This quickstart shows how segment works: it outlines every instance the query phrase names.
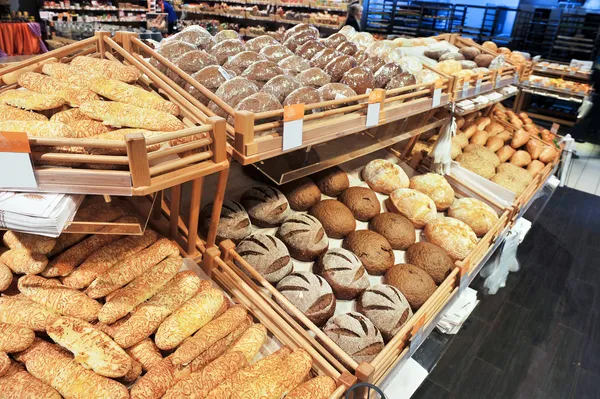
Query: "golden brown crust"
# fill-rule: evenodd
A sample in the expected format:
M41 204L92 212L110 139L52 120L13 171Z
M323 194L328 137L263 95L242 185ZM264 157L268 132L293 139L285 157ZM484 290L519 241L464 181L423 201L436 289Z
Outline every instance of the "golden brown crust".
M9 353L22 351L28 348L32 344L36 334L30 329L18 326L0 322L0 351Z
M190 373L189 367L176 366L171 362L171 358L167 357L141 377L131 389L130 394L131 399L157 399L162 397L167 391L171 387L179 380L187 377Z
M3 263L0 262L0 291L4 291L9 288L11 284L13 279L13 275L11 269Z
M144 371L148 371L149 370L158 364L163 360L162 354L158 348L154 343L151 338L147 338L126 350L126 351L132 359L140 363Z
M335 391L336 387L335 381L330 376L318 376L302 384L290 392L286 397L286 399L327 399Z
M0 322L6 323L23 327L36 331L45 331L47 326L60 316L58 313L21 295L12 297L6 296L0 297Z
M48 118L44 115L33 112L23 110L4 104L0 104L0 121L20 120L27 121L48 121Z
M166 112L156 111L150 112L146 109L123 103L108 101L89 101L80 106L81 112L92 119L99 120L106 124L117 127L124 127L141 128L156 131L175 131L184 129L185 125L175 116Z
M61 98L73 107L77 107L85 101L98 100L98 96L89 90L75 87L58 79L38 73L32 72L28 72L21 75L18 80L19 85L29 90L45 95L54 95Z
M10 367L7 374L0 378L0 392L3 399L62 399L61 395L55 389L36 378L28 372L23 370L22 366L15 362L11 362Z
M8 90L0 94L0 103L27 110L37 111L50 110L60 107L65 104L65 100L56 95L52 95L42 94L27 90Z
M86 116L77 108L74 108L56 113L50 118L50 121L57 122L61 122L67 124L77 121L84 120L92 120Z
M10 268L15 274L38 274L44 270L48 263L48 259L43 255L29 252L29 250L20 248L22 249L12 249L3 253L0 257L0 261Z
M255 357L266 340L267 330L265 326L259 323L256 323L248 328L233 344L227 351L227 353L235 351L239 351L243 353L248 361L249 363Z
M133 66L125 65L117 61L83 56L78 56L71 61L71 65L89 71L98 76L105 76L109 78L116 79L120 81L129 83L137 81L141 76L141 72L134 67Z
M68 126L72 129L72 137L77 138L90 138L95 137L99 135L108 133L113 129L100 122L95 120L88 119L84 120L81 120L70 122Z
M39 235L18 232L10 230L5 232L3 239L4 244L11 249L26 249L30 252L45 255L50 253L56 244L56 238L47 237Z
M5 375L9 372L11 364L10 358L8 356L5 352L0 352L0 377L4 376Z

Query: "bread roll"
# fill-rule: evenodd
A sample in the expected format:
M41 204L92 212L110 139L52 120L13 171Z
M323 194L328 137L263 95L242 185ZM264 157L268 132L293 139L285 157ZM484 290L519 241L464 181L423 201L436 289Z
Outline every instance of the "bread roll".
M328 63L323 70L329 75L330 75L333 82L339 82L342 78L346 72L358 66L358 64L355 59L351 56L347 55L342 55L336 58L335 58Z
M6 296L0 297L0 322L22 327L37 331L45 331L47 326L60 316L59 314L45 306L32 301L21 295L17 296Z
M249 363L254 358L266 340L267 330L265 326L259 323L255 323L243 332L241 336L236 340L226 353L230 353L236 351L243 353Z
M501 163L503 163L509 160L515 152L515 150L509 145L505 145L496 152L497 155Z
M520 150L518 151L517 151L511 156L510 161L511 164L522 167L526 167L531 161L532 159L530 155L527 151Z
M231 57L222 67L233 71L237 75L241 74L244 70L254 63L265 59L265 57L261 55L257 52L251 51L244 51Z
M430 197L416 190L402 188L393 191L390 195L388 202L392 210L404 216L412 222L415 228L422 228L435 219L437 215L435 202Z
M400 166L389 161L381 159L376 159L368 163L362 171L362 177L367 183L372 190L385 194L389 194L393 191L399 188L405 188L409 186L409 178Z
M3 240L4 244L10 249L25 249L32 253L45 255L50 253L54 247L57 239L55 238L32 234L16 232L16 231L9 230L4 233Z
M324 48L324 49L316 53L311 59L310 63L311 67L316 68L325 69L329 62L342 55L334 49L330 48Z
M539 158L540 161L547 164L551 162L558 156L559 152L554 148L550 146L545 146L540 155Z
M77 56L71 60L70 66L71 65L81 69L91 71L101 76L105 76L112 79L116 79L124 82L131 83L137 81L141 76L141 72L136 67L129 65L125 65L120 62L106 59L96 58L88 56Z
M217 60L220 65L224 65L228 61L229 57L232 57L239 53L245 51L245 47L243 43L238 39L228 39L220 42L216 44L211 48L210 53L215 56Z
M524 130L520 129L513 134L513 137L511 143L511 147L515 149L517 149L522 146L526 144L530 139L529 133Z
M161 353L154 343L151 338L146 338L133 346L127 349L126 352L132 359L140 363L144 371L146 372L161 362L163 358Z
M0 104L0 121L11 121L15 120L32 121L48 121L48 118L44 115L33 112L26 111L15 107L3 104ZM62 122L61 120L55 120L58 122Z
M266 46L261 49L259 53L269 61L276 64L283 59L295 54L285 46L278 44L274 44L276 45Z
M484 236L493 226L498 220L498 215L489 205L480 200L473 198L462 198L456 200L448 210L448 215L465 223L472 228L475 233L478 237Z
M0 322L0 352L6 352L10 353L23 351L32 344L36 334L30 329Z
M4 352L0 352L0 377L4 376L10 372L11 365L11 361L7 354Z
M0 380L0 390L4 399L61 399L62 397L56 390L35 377L28 372L23 370L23 366L18 363L10 361L7 356L6 358L9 362L8 369Z
M348 85L352 89L358 94L365 94L367 89L372 89L375 87L374 78L372 72L367 68L362 66L358 66L350 69L344 73L340 83Z
M259 53L262 48L272 45L276 45L280 43L277 40L271 36L267 35L262 35L251 39L246 42L246 46L247 50Z
M455 199L454 195L454 191L450 185L444 177L435 173L426 173L428 174L414 176L410 180L410 188L418 191L430 197L434 202L438 211L443 211L449 208Z
M425 226L424 233L428 241L437 245L444 249L453 260L463 260L475 247L477 243L477 237L473 230L465 223L457 219L450 217L440 218L432 221Z
M27 249L11 249L0 255L0 262L9 267L15 274L39 274L45 269L48 263L48 259L43 255L29 252Z
M313 39L305 42L301 45L296 48L295 54L309 61L313 58L315 54L324 49L325 47L321 42L315 39Z
M27 90L7 90L0 94L0 103L18 108L31 111L42 111L54 109L65 105L65 100L57 95L42 94Z
M0 291L4 291L9 288L13 280L13 275L11 269L3 263L0 262Z
M220 98L226 103L232 107L234 107L245 98L259 91L257 85L244 77L235 77L221 85L216 92L215 95ZM223 117L228 117L227 113L214 103L210 101L209 105L209 109L217 115Z
M297 75L296 78L302 86L309 86L315 88L319 88L330 83L331 81L331 77L319 68L314 67L306 70Z
M336 387L335 381L330 376L317 376L302 384L290 392L286 397L286 399L319 399L328 398L335 391Z
M531 176L535 176L535 175L543 170L545 166L544 163L538 160L533 160L527 167L527 171Z

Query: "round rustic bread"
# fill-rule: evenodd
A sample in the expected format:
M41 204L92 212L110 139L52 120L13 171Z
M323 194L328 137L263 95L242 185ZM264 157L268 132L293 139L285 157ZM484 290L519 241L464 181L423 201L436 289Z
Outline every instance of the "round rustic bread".
M245 69L241 76L245 77L256 84L257 86L262 88L267 81L276 76L283 74L283 70L274 62L269 61L265 60L261 60L254 63Z
M286 47L280 44L277 44L264 47L258 52L268 60L274 63L277 63L285 58L286 58L294 54Z
M365 222L370 220L381 212L381 204L374 191L368 188L362 187L350 187L342 192L338 199L349 208L356 219Z
M428 223L435 219L437 215L435 203L426 195L416 190L405 188L407 189L402 188L393 191L390 195L387 203L390 209L404 216L412 222L415 228L422 228Z
M333 34L323 40L323 43L326 47L335 48L344 43L348 40L344 35L338 32L338 33Z
M210 53L216 57L220 65L224 64L228 61L229 57L233 57L233 56L246 50L245 45L238 39L228 39L220 42L216 44L211 48Z
M235 77L235 78L228 80L219 87L215 94L230 106L235 108L239 102L253 94L258 92L258 87L251 81L244 77ZM226 117L229 115L215 103L211 101L209 104L209 109L219 116Z
M356 222L350 209L342 203L333 199L325 199L312 206L308 212L311 215L317 218L321 223L328 237L332 238L341 239L352 232L356 229Z
M326 324L323 329L324 333L330 338L353 359L359 363L372 361L384 347L383 339L380 332L373 324L373 323L360 313L352 312L332 317Z
M313 216L305 214L293 214L287 217L277 231L276 236L282 240L287 246L292 257L302 261L313 261L326 251L329 245L328 238L320 222Z
M307 60L311 60L314 55L326 47L319 41L314 39L305 42L301 46L297 47L295 53L300 56Z
M355 44L351 42L341 42L336 48L337 51L344 54L353 56L358 50L358 46Z
M321 200L321 192L315 183L310 179L305 177L291 182L281 186L281 190L285 195L292 209L298 211L306 211Z
M411 86L417 84L415 75L410 73L404 72L402 73L393 75L390 79L385 87L387 90L391 90Z
M425 226L424 233L428 241L440 246L454 260L463 260L473 249L477 243L477 236L469 226L460 220L450 217L436 219L429 223Z
M493 226L498 221L499 217L492 207L479 199L471 198L462 198L456 200L448 210L448 216L449 216L462 221L472 228L475 233L478 237L484 236Z
M436 245L428 242L419 242L410 246L405 253L405 262L412 264L424 270L432 277L436 284L441 284L450 273L455 266L452 260L443 249Z
M413 311L417 311L435 291L437 287L434 281L423 269L411 264L396 264L389 269L384 278L384 283L396 287L405 296Z
M367 230L354 231L347 236L342 243L342 247L356 254L370 275L382 275L394 264L394 256L393 251L388 241L380 234Z
M302 24L298 24L289 29L287 29L283 35L283 41L285 42L287 39L296 34L305 31L311 31L316 36L314 37L319 37L319 32L317 28L309 24L303 23Z
M454 194L454 190L443 176L436 173L429 173L415 176L410 179L410 188L418 191L430 197L434 202L438 211L443 211L449 208L455 199Z
M277 285L277 290L293 305L305 315L312 322L319 327L323 326L327 320L333 316L336 308L336 299L329 284L323 277L307 272L294 272L282 279ZM276 298L276 302L280 303Z
M246 46L247 50L253 51L258 53L263 48L272 45L276 45L280 43L277 40L271 36L267 35L262 35L251 39L246 42Z
M374 74L382 67L386 64L385 60L379 57L375 56L374 57L370 57L361 63L361 66L367 67Z
M328 63L323 70L329 75L330 75L333 82L339 82L342 78L345 73L351 69L356 67L358 64L355 59L351 56L347 55L342 55L335 58Z
M368 89L374 89L374 80L372 72L366 67L358 66L351 69L344 73L340 83L348 85L351 88L358 94L365 94Z
M241 74L244 70L254 63L265 59L263 56L256 52L252 51L244 51L229 58L225 63L223 67L234 71L237 75Z
M217 65L210 65L191 75L191 77L207 89L214 93L221 85L236 76L235 72L226 69ZM210 101L201 91L188 83L186 83L185 90L204 105L208 105Z
M219 224L217 229L216 240L218 242L229 239L236 243L240 242L244 238L251 234L252 230L249 217L242 205L236 201L226 200L223 203L220 214ZM201 210L200 217L200 229L202 234L206 237L209 229L212 217L213 203L210 203Z
M403 73L402 69L397 63L391 62L383 65L377 70L374 73L374 84L376 88L385 88L390 81L394 76L399 75Z
M201 27L196 25L192 25L173 35L165 39L160 42L161 47L168 43L172 41L181 41L195 46L202 50L206 50L211 48L215 44L215 40L213 36L205 29Z
M357 95L357 93L345 84L339 83L328 83L318 89L319 93L321 97L321 101L328 101L346 98L353 97ZM324 109L333 109L337 106L333 105L324 107ZM345 103L340 106L345 106L352 105L352 103Z
M199 71L203 68L210 65L219 65L216 57L202 50L193 50L182 55L174 60L173 64L181 69L190 75ZM186 83L184 79L174 72L169 69L167 72L167 76L180 86L185 86Z
M390 285L380 284L368 288L362 293L356 304L357 311L367 317L381 333L385 342L391 340L399 331L402 327L413 315L410 305L404 295L396 288Z
M277 189L267 186L261 186L248 189L242 195L240 201L246 210L253 224L260 227L274 227L280 225L283 221L291 212L288 202L284 195Z
M338 52L332 48L325 48L318 52L312 57L310 61L311 67L315 68L324 69L328 64L330 62L342 54Z
M296 89L289 94L284 101L283 104L285 106L296 104L312 104L320 102L320 96L316 88L310 87L301 87Z
M266 92L257 92L245 98L236 105L234 109L237 111L247 111L255 113L277 110L283 108L281 104L275 97L270 94ZM231 125L235 124L234 116L229 115L228 121Z
M314 31L302 31L304 32L299 32L287 38L283 43L290 51L295 52L300 46L309 41L314 40L319 37L318 34L315 34Z
M340 167L336 166L317 173L313 177L313 179L320 191L327 196L336 197L343 191L349 187L349 181L348 176Z
M262 234L254 234L243 239L236 247L236 252L270 283L276 283L293 271L293 263L288 250L281 240L270 235Z
M230 29L226 29L226 30L219 31L214 37L215 41L218 43L227 40L240 40L240 36L238 32L235 31Z
M399 188L405 188L409 186L409 178L399 165L383 159L377 159L369 162L362 171L362 177L372 190L385 194L389 194L393 191Z
M310 68L310 63L303 58L297 55L292 55L280 61L278 64L283 70L290 74L295 75L305 70Z
M268 93L272 95L281 103L283 103L287 96L295 90L301 87L301 83L294 77L287 75L279 75L272 78L268 81L265 84L262 88L261 91Z
M313 266L313 272L323 277L329 284L332 288L336 298L343 300L350 300L355 298L363 292L370 285L368 277L364 267L361 262L355 254L343 248L332 248L320 256Z
M416 231L414 226L408 219L401 215L389 212L385 212L377 215L369 222L369 229L381 235L386 238L393 250L405 250L410 246L416 242Z

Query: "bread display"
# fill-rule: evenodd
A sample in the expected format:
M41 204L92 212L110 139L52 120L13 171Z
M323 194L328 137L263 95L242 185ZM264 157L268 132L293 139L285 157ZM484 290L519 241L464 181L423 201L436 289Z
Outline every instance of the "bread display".
M410 264L397 264L390 268L387 272L384 279L384 283L395 287L405 296L413 311L417 311L435 291L437 287L434 281L425 270Z
M345 190L339 195L338 200L348 207L356 219L365 222L370 220L381 212L381 205L375 193L368 188L362 187L350 187Z
M372 190L385 194L389 194L393 191L399 188L407 188L409 185L409 181L408 177L401 167L389 161L381 159L376 159L368 163L362 171L362 177Z
M312 176L314 181L321 193L331 197L336 197L350 186L347 174L339 167L333 167L320 172Z
M408 301L398 289L392 286L384 284L379 284L368 288L362 293L357 302L357 311L367 317L381 333L383 338L386 342L392 339L413 314Z
M234 201L226 200L222 205L217 233L217 243L228 238L237 243L247 236L251 234L251 224L249 216L243 206L239 203ZM210 221L212 214L213 204L211 203L202 209L200 216L200 231L206 237L208 234L208 229L210 225Z
M383 339L378 329L374 326L372 322L360 313L351 312L332 317L325 326L323 330L336 344L357 362L368 362L374 359L384 346Z
M441 284L455 267L454 262L442 248L429 242L421 241L412 245L406 250L405 257L405 261L422 269L430 275L436 284Z
M313 272L323 277L330 285L336 298L344 300L354 299L364 291L369 285L369 278L361 261L354 253L342 248L333 248L320 256L313 266Z
M302 261L311 261L315 259L328 249L329 241L323 227L319 221L313 216L305 214L293 214L286 218L277 231L276 235L288 248L291 256Z
M313 216L320 221L328 237L333 238L343 238L352 232L356 229L356 222L352 213L348 207L339 201L331 199L325 199L312 206L307 213Z
M477 243L477 236L469 226L460 220L449 217L433 220L425 226L424 233L428 241L437 245L444 249L453 260L462 260L470 253Z
M431 198L434 202L438 211L443 211L449 208L454 200L454 191L450 185L443 176L435 173L426 173L428 174L418 175L411 178L409 187L422 193Z
M407 188L400 188L392 192L389 197L388 204L393 211L402 215L412 222L415 228L422 228L435 219L437 215L435 203L431 198L419 191Z
M237 245L236 250L240 256L268 281L272 283L276 283L293 271L293 263L287 248L279 238L264 234L257 233L245 238Z
M277 290L289 301L316 325L321 326L334 314L336 306L336 300L330 285L323 277L309 272L294 272L282 279L277 285Z
M388 241L392 249L397 250L405 250L415 243L416 237L416 231L414 226L410 220L403 216L395 213L388 212L384 212L371 219L369 223L369 229L381 235Z
M280 188L288 200L291 209L298 211L306 211L321 200L321 192L315 183L311 180L307 178L301 178L285 185Z
M394 264L394 255L391 247L388 241L382 236L369 230L359 230L351 233L345 238L342 247L356 254L370 275L381 275L385 273L387 269Z

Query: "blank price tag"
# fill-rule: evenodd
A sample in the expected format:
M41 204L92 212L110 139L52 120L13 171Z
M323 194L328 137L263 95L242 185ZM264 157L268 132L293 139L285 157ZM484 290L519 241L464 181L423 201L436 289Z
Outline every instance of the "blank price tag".
M432 99L432 108L438 107L441 103L442 89L443 82L440 80L436 80L434 84L435 90L434 88Z
M480 94L481 90L481 86L482 82L481 77L478 77L477 82L476 80L475 91L475 95L476 95Z
M285 151L299 147L302 145L303 137L302 133L303 129L303 123L305 104L292 104L294 105L285 106L284 109L283 143L283 150Z
M519 81L519 73L517 72L515 72L514 81L513 79L513 84L517 84Z
M559 134L558 133L560 127L560 124L556 123L553 123L551 128L551 132L555 134Z
M461 292L467 288L469 284L469 274L467 269L464 265L459 267L460 272L459 291Z
M425 313L417 322L413 327L411 335L412 335L409 346L409 356L411 357L421 345L426 337L424 331L424 325L426 317Z
M8 132L0 132L0 170L5 172L0 174L0 188L29 188L38 188L30 155L31 151L26 133Z
M374 90L369 93L368 106L367 110L366 123L366 127L368 128L376 126L379 124L379 119L381 108L381 102L383 99L383 91L378 90Z
M463 83L462 92L462 96L460 97L464 98L468 97L469 85L469 78L467 77L466 76Z
M495 84L494 88L496 89L500 87L502 75L502 69L499 69L497 72L496 77Z

